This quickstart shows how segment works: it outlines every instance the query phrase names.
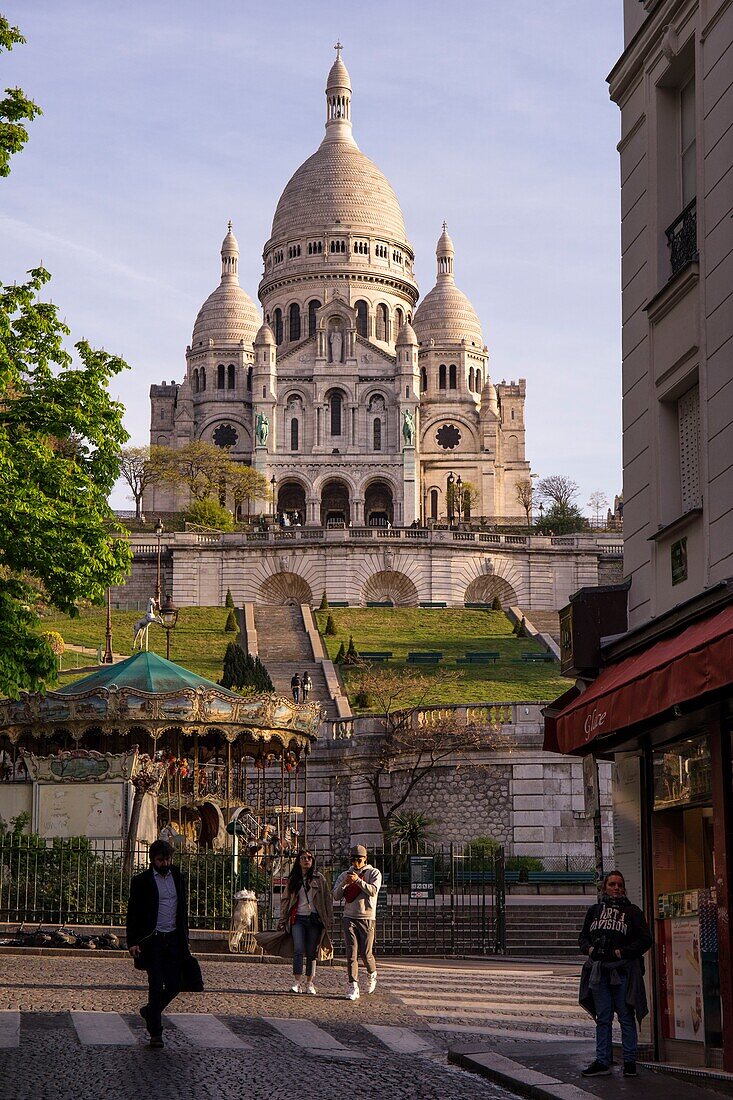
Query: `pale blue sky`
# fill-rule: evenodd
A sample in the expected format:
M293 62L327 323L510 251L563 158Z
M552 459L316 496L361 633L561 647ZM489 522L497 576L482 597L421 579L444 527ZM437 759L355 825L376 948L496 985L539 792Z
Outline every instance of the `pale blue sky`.
M435 283L434 249L444 217L456 247L456 280L480 314L493 380L527 378L527 454L537 474L567 473L581 485L580 506L597 487L611 497L621 486L618 109L609 102L605 77L621 51L621 0L417 0L326 3L128 0L119 6L100 0L6 0L1 9L29 41L0 60L0 86L19 85L44 108L8 179L0 181L0 281L11 282L41 260L54 275L49 291L74 333L125 357L132 369L115 385L134 444L148 442L150 383L183 378L186 347L199 306L219 281L219 245L231 216L240 245L240 282L255 301L272 215L285 182L321 141L325 114L323 88L339 36L352 80L354 136L391 182L402 205L422 295ZM115 507L131 507L123 487L113 497Z

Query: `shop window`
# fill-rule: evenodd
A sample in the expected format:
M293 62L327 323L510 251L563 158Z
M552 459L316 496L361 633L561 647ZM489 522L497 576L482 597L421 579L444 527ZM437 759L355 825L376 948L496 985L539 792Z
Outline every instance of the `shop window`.
M706 802L711 798L711 767L709 746L707 735L687 740L655 752L653 757L654 793L654 810Z

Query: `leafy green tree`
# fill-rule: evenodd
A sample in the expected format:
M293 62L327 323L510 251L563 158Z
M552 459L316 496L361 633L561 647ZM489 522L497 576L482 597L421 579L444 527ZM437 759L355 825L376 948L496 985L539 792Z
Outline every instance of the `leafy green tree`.
M230 511L213 498L207 498L193 501L183 514L187 521L196 525L220 531L231 531L234 527L234 520Z
M7 88L4 97L0 102L0 176L7 177L10 172L10 159L12 155L19 152L28 139L28 132L24 123L32 120L42 113L39 107L25 96L20 88ZM0 15L0 51L11 51L15 45L23 44L25 40L18 28L10 25L6 17Z

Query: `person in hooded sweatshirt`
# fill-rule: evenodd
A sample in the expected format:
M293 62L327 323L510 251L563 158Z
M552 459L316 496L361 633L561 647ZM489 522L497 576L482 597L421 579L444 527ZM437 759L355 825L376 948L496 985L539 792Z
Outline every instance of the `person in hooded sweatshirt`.
M588 956L581 973L579 1003L596 1021L596 1058L581 1074L587 1077L611 1074L612 1054L612 1022L615 1011L621 1027L624 1077L636 1077L637 1026L648 1013L643 977L644 973L643 955L651 947L653 940L643 913L627 899L624 876L615 870L604 876L601 900L589 908L578 941L581 952Z

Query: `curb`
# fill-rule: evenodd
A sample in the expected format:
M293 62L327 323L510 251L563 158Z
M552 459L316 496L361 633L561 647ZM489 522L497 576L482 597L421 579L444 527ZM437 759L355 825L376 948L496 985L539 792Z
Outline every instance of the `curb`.
M494 1051L484 1049L473 1053L463 1053L459 1050L448 1050L448 1062L482 1076L533 1100L598 1100L597 1096L573 1084L564 1082L527 1067Z
M26 957L31 956L71 957L115 959L130 962L130 957L126 949L103 949L99 948L89 949L66 947L32 947L0 946L0 956L5 955ZM229 962L286 964L292 961L278 956L257 955L241 953L223 953L196 951L196 945L194 941L191 946L199 961L225 961ZM329 961L318 965L320 966L329 965Z

